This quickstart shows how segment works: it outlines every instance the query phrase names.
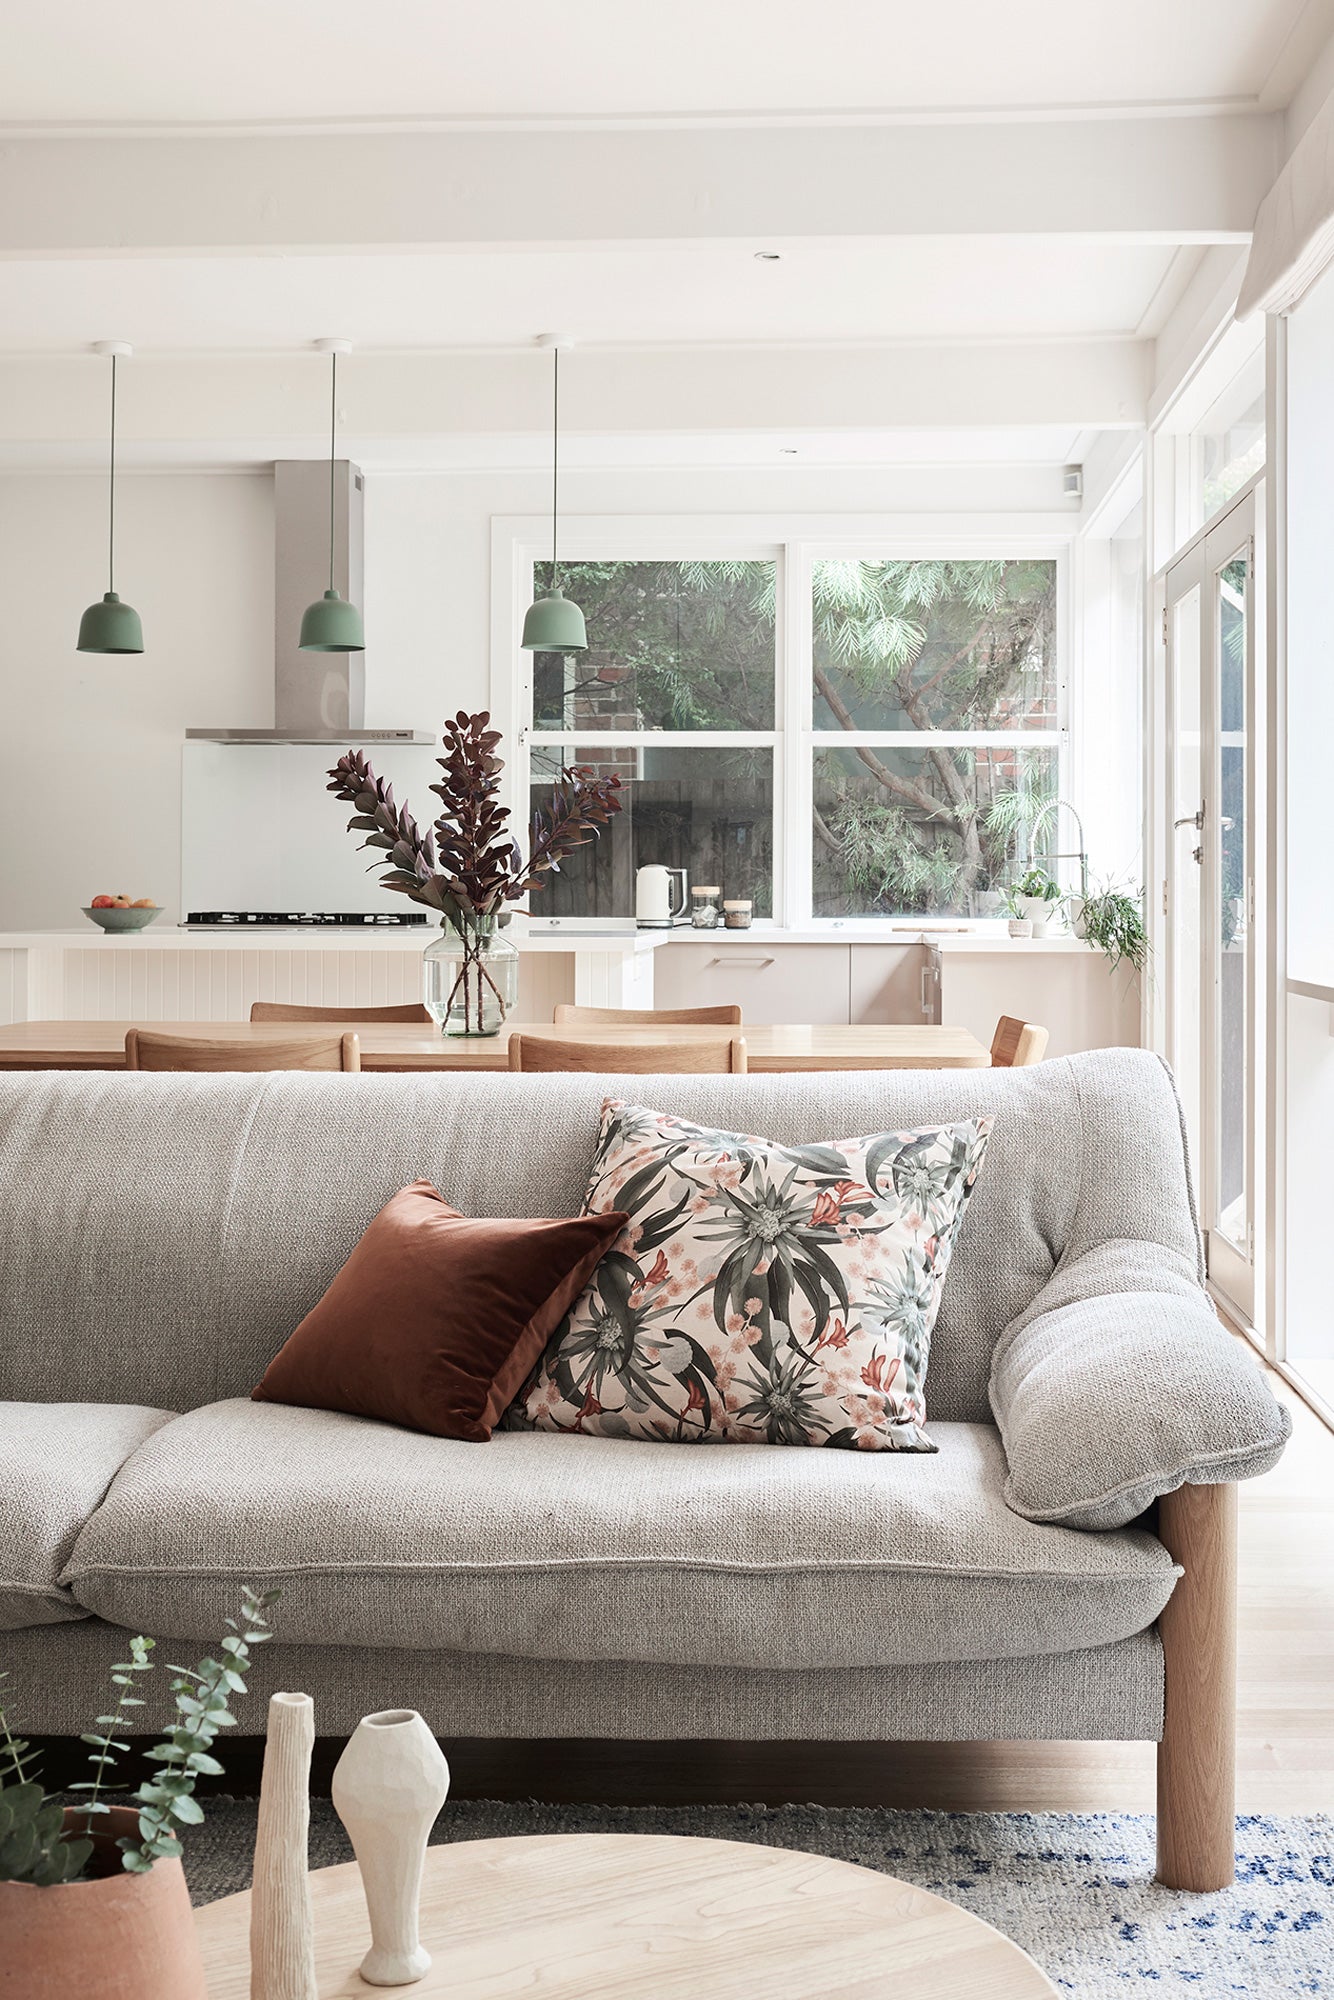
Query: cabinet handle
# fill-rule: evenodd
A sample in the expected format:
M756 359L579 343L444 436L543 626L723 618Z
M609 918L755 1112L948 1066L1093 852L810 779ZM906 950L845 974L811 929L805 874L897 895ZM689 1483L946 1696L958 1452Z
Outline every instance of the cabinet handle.
M716 956L708 962L711 966L750 966L765 967L773 964L775 960L773 956L753 955L737 955L725 957Z

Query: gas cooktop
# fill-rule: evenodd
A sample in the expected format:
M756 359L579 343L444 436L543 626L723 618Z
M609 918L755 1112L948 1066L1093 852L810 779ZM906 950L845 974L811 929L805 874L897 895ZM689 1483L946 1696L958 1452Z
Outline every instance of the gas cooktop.
M424 926L428 920L424 913L363 913L240 911L219 911L215 912L188 912L186 920L187 927L287 926L292 927L400 927Z

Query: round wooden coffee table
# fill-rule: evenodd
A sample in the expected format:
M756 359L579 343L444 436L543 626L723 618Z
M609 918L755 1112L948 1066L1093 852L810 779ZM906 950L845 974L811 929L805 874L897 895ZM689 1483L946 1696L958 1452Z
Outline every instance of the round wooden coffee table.
M532 2000L872 2000L1053 2000L1056 1990L1025 1952L986 1924L941 1898L873 1870L802 1852L697 1837L597 1834L490 1839L435 1846L427 1852L420 1931L434 1963L423 1980L402 1992L442 2000ZM351 1864L312 1872L319 2000L371 1995L356 1969L370 1941L358 1870ZM249 2000L248 1891L196 1911L211 2000Z

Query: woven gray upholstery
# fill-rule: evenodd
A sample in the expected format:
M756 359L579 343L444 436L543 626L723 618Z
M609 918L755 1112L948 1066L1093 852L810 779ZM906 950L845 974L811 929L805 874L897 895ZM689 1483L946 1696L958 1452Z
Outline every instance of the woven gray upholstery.
M1063 1651L1117 1641L1154 1623L1177 1574L1160 1542L1140 1530L1100 1538L1023 1522L1003 1503L1004 1459L993 1427L937 1425L938 1456L606 1440L568 1434L502 1432L484 1446L428 1437L362 1419L245 1400L212 1405L172 1422L133 1457L76 1543L65 1578L82 1605L117 1624L214 1640L244 1581L282 1586L278 1628L288 1641L435 1648L536 1658L827 1669Z
M1275 1464L1291 1431L1291 1417L1269 1392L1257 1359L1223 1329L1191 1267L1162 1246L1113 1240L1066 1260L1029 1309L1000 1339L993 1366L992 1399L1009 1464L1006 1500L1029 1519L1087 1529L1113 1529L1135 1519L1160 1495L1187 1483L1221 1483L1260 1475Z
M66 1577L95 1618L10 1633L5 1662L24 1684L23 1725L34 1733L79 1728L104 1705L105 1671L128 1626L214 1647L243 1580L281 1574L280 1643L262 1653L256 1687L310 1687L325 1730L346 1730L365 1709L414 1702L444 1734L939 1738L1156 1736L1161 1725L1162 1657L1152 1625L1176 1574L1157 1539L1135 1528L1091 1535L1067 1521L1105 1527L1182 1478L1238 1477L1273 1462L1286 1422L1204 1314L1198 1242L1175 1095L1163 1065L1140 1051L1107 1051L1013 1071L821 1073L742 1077L37 1075L0 1077L0 1396L35 1404L144 1404L193 1413L148 1436L118 1473L102 1506L80 1492L64 1519L78 1534ZM467 1213L569 1215L581 1205L602 1098L609 1093L789 1143L995 1114L990 1150L963 1224L932 1343L926 1397L940 1456L643 1444L507 1433L476 1447L243 1399L389 1195L424 1173Z
M0 1402L0 1630L85 1618L88 1614L58 1582L83 1524L99 1505L118 1470L139 1444L170 1419L169 1411L112 1405Z
M602 1077L36 1074L0 1077L0 1270L4 1275L0 1397L158 1403L180 1409L248 1392L301 1317L321 1295L377 1208L406 1182L425 1174L462 1210L478 1214L555 1215L579 1212L604 1095L628 1095L706 1124L737 1127L786 1144L996 1113L996 1124L945 1286L926 1385L928 1419L991 1422L986 1386L996 1340L1049 1280L1060 1256L1114 1236L1137 1237L1188 1253L1193 1240L1180 1133L1169 1081L1154 1056L1111 1050L1013 1071L917 1071L616 1079Z
M1160 1737L1162 1725L1162 1656L1155 1630L1112 1646L1016 1659L825 1673L679 1667L644 1668L636 1663L532 1661L425 1651L289 1645L278 1641L259 1649L247 1677L249 1694L234 1701L240 1735L261 1734L270 1693L298 1688L313 1695L318 1734L347 1735L365 1713L407 1705L420 1710L443 1739L580 1738L717 1741L758 1740L905 1741L1027 1739L1145 1740ZM125 1631L90 1619L82 1624L17 1632L4 1641L13 1719L26 1735L78 1733L104 1707L110 1662L124 1657ZM152 1734L171 1710L165 1684L152 1690L129 1733ZM191 1640L160 1632L159 1654L173 1660L194 1658Z

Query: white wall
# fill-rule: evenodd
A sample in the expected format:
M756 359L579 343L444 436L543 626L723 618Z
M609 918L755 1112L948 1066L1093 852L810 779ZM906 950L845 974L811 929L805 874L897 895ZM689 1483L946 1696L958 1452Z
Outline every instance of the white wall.
M0 478L0 584L6 609L0 692L10 773L0 811L0 930L69 927L95 892L152 895L174 919L180 912L180 750L187 725L265 726L272 723L272 482L256 473L136 474L123 477L119 488L117 581L143 617L147 651L126 659L76 654L79 613L104 588L105 483L84 475L12 474ZM369 474L366 482L367 724L437 730L454 710L489 705L490 521L493 514L542 513L550 496L545 472ZM563 506L572 514L996 512L1050 511L1057 505L1055 468L929 467L896 469L572 470L562 483Z
M38 475L0 479L0 592L6 609L0 656L0 712L7 769L0 802L0 929L80 927L79 910L98 892L150 895L175 913L179 891L180 749L185 726L218 720L261 725L272 721L272 481L259 477L144 477L123 481L118 496L117 586L143 618L147 651L140 657L81 655L75 649L80 612L106 588L106 484L91 477Z

